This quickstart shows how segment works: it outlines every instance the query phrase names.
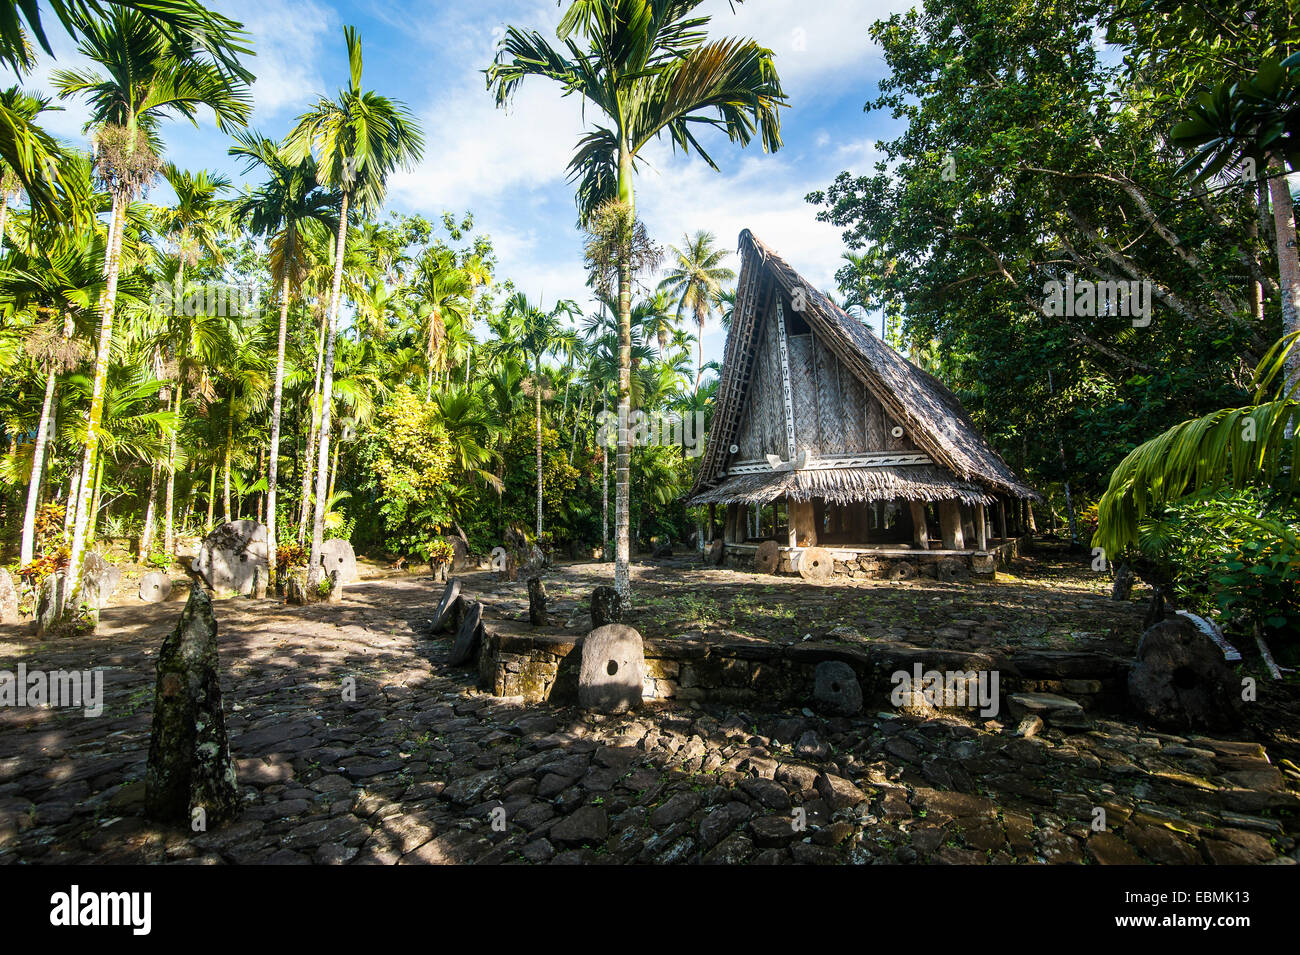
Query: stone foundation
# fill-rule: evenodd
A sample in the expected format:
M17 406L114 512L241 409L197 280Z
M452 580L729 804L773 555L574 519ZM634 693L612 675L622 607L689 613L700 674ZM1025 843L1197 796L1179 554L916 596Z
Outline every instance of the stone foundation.
M985 580L994 579L998 568L1007 568L1031 542L1029 537L1007 541L983 551L965 550L922 550L903 547L853 547L826 545L834 561L834 571L837 576L870 579L889 579L900 562L911 563L919 576L936 579L940 563L952 560L959 561L973 577ZM732 569L754 572L758 544L727 543L724 552L724 564ZM780 547L779 574L797 575L796 561L803 548Z
M646 674L642 699L722 703L773 709L811 705L816 664L826 660L839 660L851 666L862 685L867 709L891 709L892 673L919 665L925 670L998 672L1002 719L1006 719L1006 695L1022 692L1064 693L1090 710L1117 711L1123 707L1127 662L1104 654L1065 651L1027 650L1006 654L917 647L899 643L875 643L857 646L810 641L787 645L758 641L709 641L699 636L644 641ZM581 640L570 635L508 632L488 626L479 655L479 686L497 696L520 697L529 702L576 702Z

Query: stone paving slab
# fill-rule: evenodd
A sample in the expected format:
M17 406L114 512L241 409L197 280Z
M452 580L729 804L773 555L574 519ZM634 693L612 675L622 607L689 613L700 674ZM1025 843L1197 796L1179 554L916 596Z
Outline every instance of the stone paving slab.
M493 697L474 689L472 673L446 666L450 637L429 638L426 630L442 588L427 579L397 577L351 585L341 606L294 607L242 598L216 602L227 721L246 808L238 821L203 834L157 826L140 819L157 647L181 608L166 604L106 609L98 635L37 644L20 628L0 628L0 669L103 667L106 709L97 719L57 708L0 709L0 861L4 863L365 864L781 863L1090 864L1294 864L1300 827L1300 774L1279 758L1284 739L1171 736L1119 718L1097 720L1086 732L1049 727L1028 739L994 721L873 714L851 719L664 703L614 718ZM355 680L355 699L344 698L348 679Z

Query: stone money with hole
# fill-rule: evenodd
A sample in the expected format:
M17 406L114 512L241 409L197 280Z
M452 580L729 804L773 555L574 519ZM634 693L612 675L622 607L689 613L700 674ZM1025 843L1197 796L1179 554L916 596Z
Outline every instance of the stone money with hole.
M592 630L583 641L578 690L578 700L581 707L605 713L618 713L637 708L641 704L645 674L644 648L641 635L634 628L621 624L609 624Z
M144 575L140 580L138 592L140 599L146 602L153 603L163 602L169 597L172 587L171 580L163 573L155 571Z
M252 591L254 584L254 573L259 567L265 574L268 565L267 528L254 520L242 519L225 523L217 527L204 539L192 564L192 570L201 576L206 586L219 594L232 592L247 595Z
M814 700L818 709L834 715L847 716L855 715L861 711L863 703L863 694L855 672L849 665L841 661L824 661L816 667L814 681Z
M1229 729L1240 723L1240 680L1225 662L1222 651L1186 618L1175 616L1156 624L1143 634L1128 676L1128 696L1134 710L1143 717L1166 728L1176 730Z
M335 570L339 571L340 582L344 584L355 583L359 578L355 553L353 548L348 540L340 538L332 538L322 543L321 554L321 561L326 575Z

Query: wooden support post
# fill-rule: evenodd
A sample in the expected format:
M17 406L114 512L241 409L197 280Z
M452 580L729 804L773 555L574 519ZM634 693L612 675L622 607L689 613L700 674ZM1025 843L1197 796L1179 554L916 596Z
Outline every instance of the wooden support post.
M716 538L716 504L710 503L707 509L707 521L708 525L707 542L710 543Z
M738 527L740 519L740 505L733 503L728 503L726 511L724 537L725 543L732 543L737 542L738 536Z
M962 524L965 540L973 543L977 538L972 507L968 505L960 505L962 517Z
M965 550L965 544L961 516L961 508L959 502L955 500L946 500L939 503L941 530L944 548L950 550Z
M818 546L818 535L814 504L810 500L800 502L791 502L792 535L796 542L793 546L806 547Z
M796 508L798 505L787 497L786 502L787 526L787 543L789 547L797 547L796 516Z
M998 499L998 524L1000 537L1004 543L1007 539L1007 527L1005 503L1003 499Z
M929 544L929 535L926 512L926 503L919 501L909 501L909 507L911 514L913 526L913 541L919 549L928 550Z
M982 503L974 506L975 527L976 537L978 544L978 549L982 552L987 551L987 523L985 511L985 507Z

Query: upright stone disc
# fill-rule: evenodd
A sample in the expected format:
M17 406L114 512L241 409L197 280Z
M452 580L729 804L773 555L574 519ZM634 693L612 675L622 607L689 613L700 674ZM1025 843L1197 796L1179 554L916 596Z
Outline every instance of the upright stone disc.
M895 580L910 580L916 577L918 573L917 567L913 564L907 561L898 561L893 566L889 574L890 579Z
M721 539L715 539L711 544L708 553L708 563L715 566L721 565L725 551L725 542Z
M774 574L780 566L780 551L777 542L768 540L759 545L755 558L755 567L757 572L763 574Z
M476 601L469 603L454 643L449 660L451 666L460 666L473 661L477 653L482 632L482 604Z
M824 581L830 579L834 573L834 563L829 551L820 547L810 547L803 550L799 559L798 571L802 578L809 581Z
M452 614L452 608L454 603L460 595L461 586L458 578L453 578L447 583L442 597L433 617L431 629L432 633L440 633L447 628Z
M340 583L347 584L355 582L359 579L354 549L348 540L340 538L332 538L322 543L321 554L321 561L324 567L324 576L328 578L329 573L335 570L339 571Z
M155 571L144 575L140 580L138 592L140 599L146 602L153 603L163 602L169 597L172 587L171 581L165 574Z

